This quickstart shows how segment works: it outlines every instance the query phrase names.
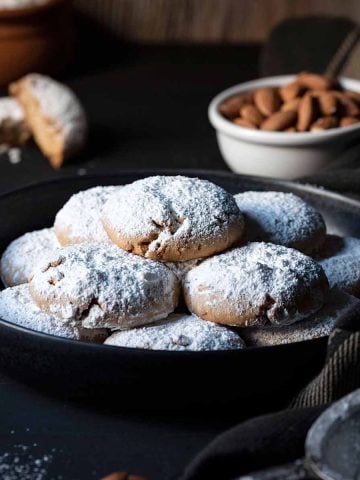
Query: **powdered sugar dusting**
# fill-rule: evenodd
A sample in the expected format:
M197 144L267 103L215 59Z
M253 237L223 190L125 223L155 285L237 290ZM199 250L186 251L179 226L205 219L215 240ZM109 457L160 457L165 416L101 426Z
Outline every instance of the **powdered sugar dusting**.
M182 280L191 269L200 264L200 262L204 259L200 258L199 259L195 259L189 260L182 262L165 262L165 265L172 270L175 275L180 279L178 280Z
M155 321L165 317L175 309L178 298L178 279L164 264L147 260L124 251L115 246L100 244L83 244L63 248L38 267L30 284L30 290L34 299L42 309L66 319L79 321L85 327L91 328L100 327L125 329Z
M248 191L234 196L238 206L245 216L246 224L245 234L247 240L254 241L256 240L265 241L298 249L306 253L314 250L323 242L326 229L324 221L320 213L307 203L292 193L274 192L264 192Z
M37 231L26 233L9 244L1 257L0 266L2 280L6 286L12 286L28 282L32 276L37 263L42 261L50 253L60 247L56 237L52 228L47 228Z
M136 240L148 240L143 255L154 259L152 253L161 252L164 260L185 260L202 257L203 249L213 249L208 255L218 250L217 242L221 243L221 249L226 248L225 242L233 243L241 234L243 226L243 218L232 196L221 188L207 181L198 179L179 176L156 176L140 180L126 186L121 190L115 193L104 206L103 215L104 224L131 243ZM169 252L168 256L164 253L175 250L178 256L174 259Z
M320 262L327 276L331 287L336 287L350 294L360 297L360 254L353 256L347 255L339 256L335 256L327 259Z
M101 220L101 215L103 206L113 193L123 187L119 186L98 186L73 194L56 215L54 224L55 232L62 244L69 244L99 242L104 242L111 243L103 227Z
M0 478L3 480L44 480L48 479L48 466L53 462L53 453L41 454L37 451L38 444L34 444L30 446L20 444L10 445L8 449L0 454ZM57 477L52 477L52 480L62 480L62 475L55 476Z
M52 121L53 125L62 132L65 148L71 150L78 150L85 142L87 131L87 125L86 116L82 106L74 93L66 86L46 76L38 74L29 74L25 79L29 86L31 92L36 99L44 116Z
M107 331L104 329L86 329L81 326L69 321L67 322L62 319L44 312L35 304L30 294L28 284L26 284L6 289L0 292L0 318L4 320L21 326L33 330L57 336L79 340L83 340L101 342L107 337Z
M23 110L17 100L11 97L2 97L0 100L0 125L5 121L15 123L25 122L25 118ZM0 10L1 8L1 1L0 3Z
M302 319L322 306L324 301L324 295L328 287L325 275L321 267L310 258L293 249L268 243L254 242L240 248L236 248L224 253L205 260L198 266L188 272L184 281L184 290L186 303L192 311L200 316L204 314L192 309L199 301L204 306L204 310L217 311L220 318L223 312L227 314L230 319L235 319L237 323L250 325L271 323L276 324L289 324ZM212 319L210 313L208 319Z
M104 343L110 345L133 348L141 348L154 350L191 351L205 351L229 349L240 349L244 347L244 342L237 333L231 330L226 327L202 320L194 315L180 314L172 314L164 321L144 327L131 330L113 333Z
M336 289L332 289L327 296L324 306L317 312L303 320L292 325L286 326L252 327L242 329L241 334L248 346L257 346L276 345L302 341L328 336L332 332L335 327L337 322L342 319L349 319L350 315L358 317L360 313L360 301L354 297Z

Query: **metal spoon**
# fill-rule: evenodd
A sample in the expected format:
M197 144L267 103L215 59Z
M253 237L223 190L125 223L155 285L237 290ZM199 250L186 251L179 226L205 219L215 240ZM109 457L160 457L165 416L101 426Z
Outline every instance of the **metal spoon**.
M305 445L305 458L294 463L276 467L239 477L235 480L296 480L311 479L334 480L360 480L360 388L332 405L317 419L308 432Z

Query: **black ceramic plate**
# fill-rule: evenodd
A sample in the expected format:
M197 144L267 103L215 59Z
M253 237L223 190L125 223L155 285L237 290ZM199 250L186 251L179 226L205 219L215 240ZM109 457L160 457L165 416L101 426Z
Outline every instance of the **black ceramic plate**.
M209 352L165 352L120 348L68 340L31 331L0 320L0 366L3 371L34 386L71 397L91 398L101 396L105 401L145 408L156 408L161 410L165 408L224 405L234 404L240 407L259 399L270 404L272 400L281 398L285 401L299 383L305 382L317 371L325 355L326 339L315 340L288 345L233 351ZM0 197L0 251L4 250L10 241L26 232L52 225L55 214L68 198L75 192L97 185L124 184L152 174L175 174L168 171L149 171L111 175L71 178L34 185ZM277 190L294 192L319 208L325 217L330 230L345 235L360 236L360 203L320 189L283 182L223 173L185 171L186 175L197 176L211 180L232 193L248 190Z

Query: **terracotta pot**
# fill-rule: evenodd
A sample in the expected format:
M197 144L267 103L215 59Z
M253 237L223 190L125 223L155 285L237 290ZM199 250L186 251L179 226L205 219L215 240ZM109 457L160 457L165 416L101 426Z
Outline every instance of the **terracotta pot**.
M14 9L0 10L0 85L3 86L29 72L36 72L54 74L60 72L69 60L72 51L73 35L73 30L71 12L71 4L69 0L49 0L46 4Z

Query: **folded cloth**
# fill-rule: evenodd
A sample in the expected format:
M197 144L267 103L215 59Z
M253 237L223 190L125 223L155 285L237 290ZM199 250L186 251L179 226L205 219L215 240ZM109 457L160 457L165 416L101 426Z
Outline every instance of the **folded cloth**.
M227 480L259 470L278 465L289 463L304 456L304 443L308 430L319 415L334 401L360 387L360 317L352 317L348 319L342 319L329 337L326 360L319 374L303 389L293 398L288 409L277 413L259 417L240 424L220 435L200 453L190 464L181 478L185 480L216 479Z

